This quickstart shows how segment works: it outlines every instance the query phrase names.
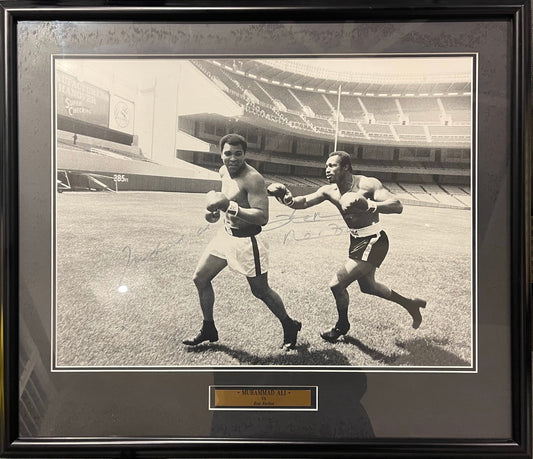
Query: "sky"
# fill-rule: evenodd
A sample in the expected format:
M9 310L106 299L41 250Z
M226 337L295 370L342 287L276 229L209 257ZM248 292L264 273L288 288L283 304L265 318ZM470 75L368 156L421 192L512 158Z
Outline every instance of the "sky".
M351 58L329 58L313 57L301 59L276 59L285 62L299 63L309 66L334 72L347 72L353 74L400 76L419 75L470 74L472 67L472 58L468 56L460 57L391 57L383 55L377 57L370 58L355 56ZM82 66L90 69L101 76L108 75L114 75L119 76L135 85L148 78L153 78L158 75L169 73L176 69L176 59L133 59L129 58L105 59L94 59L76 59L57 62L58 66L68 72L70 67ZM265 62L271 59L260 59Z
M404 75L420 74L431 75L454 74L470 74L472 67L472 58L469 56L450 57L446 56L438 57L391 57L384 55L372 58L356 57L348 59L344 58L333 59L317 58L309 58L288 60L296 63L300 63L304 65L335 72L360 73L382 75Z

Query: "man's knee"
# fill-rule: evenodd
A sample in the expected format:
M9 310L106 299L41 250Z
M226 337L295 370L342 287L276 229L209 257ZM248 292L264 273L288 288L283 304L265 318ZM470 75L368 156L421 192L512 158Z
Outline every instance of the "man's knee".
M375 286L375 284L370 282L364 282L360 281L359 284L361 292L367 294L374 295L376 291Z
M198 290L204 288L209 285L210 281L211 280L207 278L200 273L196 271L193 275L193 281Z
M329 283L329 287L334 294L338 292L342 292L347 289L350 284L357 278L353 269L349 269L347 266L343 266L338 270Z
M342 291L346 290L345 286L340 282L337 280L332 280L329 285L329 287L332 293L335 295L342 292Z
M264 301L268 298L270 290L271 289L267 286L251 286L251 291L254 296L259 299Z

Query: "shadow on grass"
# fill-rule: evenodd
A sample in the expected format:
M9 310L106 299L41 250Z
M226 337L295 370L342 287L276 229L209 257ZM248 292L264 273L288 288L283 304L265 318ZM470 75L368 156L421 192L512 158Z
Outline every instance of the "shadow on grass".
M367 355L380 364L395 366L469 366L470 362L441 347L449 344L449 340L443 339L427 340L429 339L418 338L403 342L397 341L395 345L403 350L402 354L396 353L388 355L366 345L358 339L351 336L344 336L344 343L356 346L359 350Z
M421 338L417 338L403 342L396 342L396 345L408 353L398 357L394 363L395 365L410 366L471 366L470 362L439 346L439 341L432 342L426 339Z
M289 351L277 350L276 353L270 356L258 356L241 349L234 349L222 344L208 344L200 345L195 347L187 348L188 352L211 354L219 353L223 353L238 361L243 365L309 365L318 366L322 365L326 366L335 365L350 365L349 360L340 352L334 349L322 350L315 350L311 351L308 343L303 343L296 346L294 350Z
M397 354L389 355L383 353L366 345L356 338L349 336L344 336L343 342L357 347L361 351L369 356L375 361L385 365L390 365L394 364L398 356Z

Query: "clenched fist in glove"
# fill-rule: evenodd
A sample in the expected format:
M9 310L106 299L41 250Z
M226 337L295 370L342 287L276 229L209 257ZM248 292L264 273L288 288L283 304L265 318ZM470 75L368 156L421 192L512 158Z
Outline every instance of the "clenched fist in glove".
M220 218L220 212L221 211L217 210L213 212L206 210L205 217L206 220L210 223L216 223Z
M362 194L353 192L348 192L341 196L340 202L343 213L374 212L376 209L376 204L363 196Z
M218 210L226 211L228 207L230 202L224 194L220 192L216 192L212 190L206 194L206 209L210 212L214 212Z
M291 192L287 188L284 184L278 183L273 183L267 187L267 192L270 196L274 196L279 202L287 206L292 207L294 204L294 199Z

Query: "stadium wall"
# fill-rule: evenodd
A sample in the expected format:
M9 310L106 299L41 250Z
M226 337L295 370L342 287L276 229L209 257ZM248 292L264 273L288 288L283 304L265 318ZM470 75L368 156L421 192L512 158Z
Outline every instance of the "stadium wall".
M114 191L149 191L172 192L201 193L206 193L211 190L221 191L221 182L218 180L196 179L192 179L181 177L167 177L150 175L132 174L123 174L115 173L108 171L83 170L69 173L70 184L73 190L85 190L89 189L100 190L87 176L95 175L98 181L104 184Z
M416 147L387 145L373 145L339 142L337 149L349 152L354 160L354 170L359 165L360 173L374 176L382 180L430 183L469 184L470 149L465 148ZM229 132L237 132L247 137L249 131L253 129L254 137L258 137L257 141L249 144L249 159L254 159L254 166L261 172L275 174L308 177L323 177L324 166L328 153L334 150L334 143L327 139L316 139L302 138L298 135L290 134L274 131L265 125L258 128L241 121L218 119L196 119L196 123L185 125L191 130L190 134L209 142L218 142L219 138ZM195 157L196 164L212 167L217 162L216 157L209 161L206 155ZM398 169L404 167L406 172Z
M121 144L130 146L133 142L133 135L125 133L104 127L89 123L84 121L66 117L61 115L57 115L57 129L73 133L73 134L82 135Z
M392 161L394 158L394 148L385 148L381 146L371 145L366 145L361 148L362 159L385 160Z
M56 133L57 140L65 144L92 147L97 147L104 148L129 156L143 156L139 148L135 144L135 138L134 141L134 145L129 146L102 139L76 134L76 140L74 143L74 137L73 133L59 130Z
M258 165L259 169L261 169L261 171L266 173L281 174L287 175L291 174L291 166L286 164L270 162L265 162L261 164L263 165Z
M364 144L357 141L350 143L339 141L337 149L349 152L352 156L360 159L399 160L411 161L423 159L427 161L432 161L445 163L449 162L469 164L470 160L470 149L452 146L444 147L439 147L428 144L424 146L401 146L390 144ZM286 133L273 130L263 124L257 135L257 128L253 128L254 138L258 135L263 140L254 142L249 140L249 150L264 150L276 153L305 156L312 160L325 156L334 149L334 143L330 138L314 139L306 138L304 134ZM217 119L219 120L198 120L194 123L183 124L184 131L201 139L217 143L219 138L229 132L237 131L248 138L252 127L244 122L235 122L231 120Z

